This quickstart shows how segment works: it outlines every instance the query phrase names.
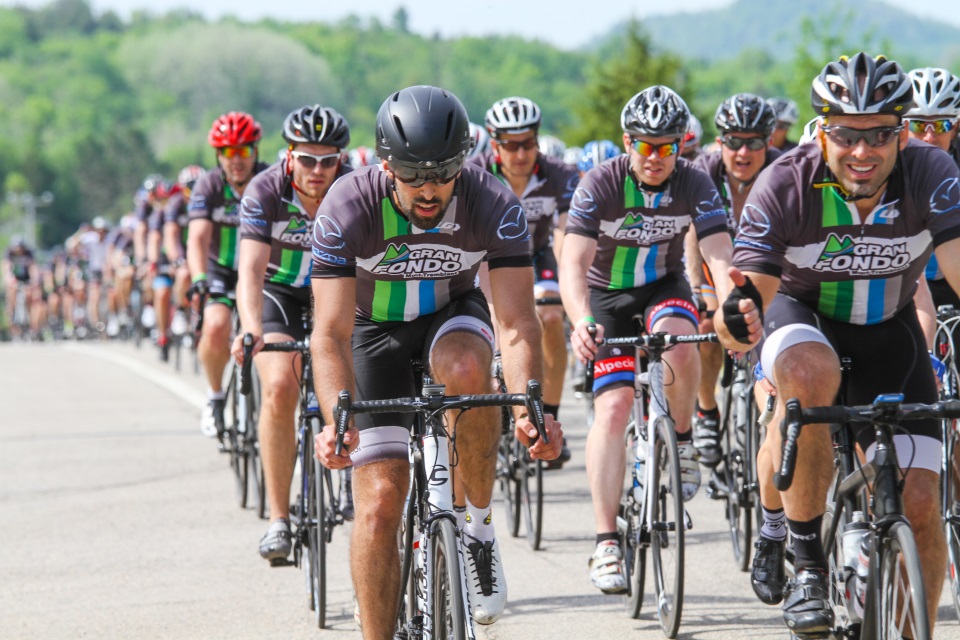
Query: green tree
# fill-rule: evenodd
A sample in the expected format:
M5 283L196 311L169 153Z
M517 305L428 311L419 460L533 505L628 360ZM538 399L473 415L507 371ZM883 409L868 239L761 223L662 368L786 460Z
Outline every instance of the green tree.
M658 54L653 51L648 37L636 21L632 21L627 28L624 45L619 51L612 51L608 60L596 62L591 81L583 93L584 99L575 105L576 122L564 130L564 136L569 144L581 145L593 139L609 139L617 141L621 138L620 117L623 108L632 96L648 87L659 84L668 86L684 97L691 93L691 86L680 59L671 54Z

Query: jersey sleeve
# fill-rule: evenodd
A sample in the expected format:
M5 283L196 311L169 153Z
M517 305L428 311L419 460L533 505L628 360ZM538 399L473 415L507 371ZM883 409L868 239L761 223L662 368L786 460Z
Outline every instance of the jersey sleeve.
M568 168L564 167L560 177L562 185L557 196L557 216L562 215L567 213L570 207L573 196L579 184L580 178L578 171L572 167Z
M688 172L689 182L689 191L693 208L691 215L693 225L700 241L713 234L727 231L727 213L718 192L707 174L691 167Z
M239 215L240 215L240 231L241 239L248 239L270 244L272 240L272 223L277 217L277 209L281 203L278 195L269 193L269 182L258 179L269 174L263 173L255 177L247 187L247 192L241 200Z
M604 213L612 201L613 196L611 188L603 178L602 167L597 167L589 171L580 181L572 196L569 208L565 234L581 235L596 240L600 235L600 226Z
M200 219L212 220L212 216L210 205L211 197L213 194L213 172L207 172L199 179L191 192L190 199L187 207L188 213L189 220Z
M935 152L931 149L915 175L922 178L915 181L929 187L925 193L920 194L918 199L920 203L926 203L926 225L931 234L934 248L960 236L960 170L949 155L944 152Z
M796 211L799 205L796 189L791 190L787 184L801 184L788 166L779 165L761 173L749 195L743 209L734 243L733 265L741 270L781 277L784 258L789 240L795 232L798 213L791 219L785 215L785 211Z
M368 236L367 225L363 222L368 217L357 214L364 211L359 191L356 186L356 180L348 179L335 182L319 207L313 226L312 251L313 264L311 272L311 278L356 278L358 247L354 240L357 236L361 238Z
M525 267L532 266L532 259L530 253L529 228L523 208L518 198L499 182L485 176L484 182L493 188L479 191L477 197L477 205L470 210L486 223L482 229L486 252L485 258L490 269L509 267Z

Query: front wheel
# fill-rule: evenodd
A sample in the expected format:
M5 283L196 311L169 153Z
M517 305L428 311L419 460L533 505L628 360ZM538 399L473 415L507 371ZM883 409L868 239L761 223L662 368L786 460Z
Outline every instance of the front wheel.
M538 460L532 460L527 457L526 448L515 439L513 453L518 467L520 494L520 501L526 527L526 535L528 543L533 550L539 550L541 545L543 512L543 463Z
M960 434L954 421L949 421L944 451L945 471L942 475L944 502L944 522L949 564L948 569L950 583L949 588L952 595L956 614L960 619Z
M497 473L500 490L503 497L508 531L512 537L517 537L519 533L521 510L521 486L518 467L519 463L518 459L514 454L512 434L508 433L501 435L498 451L497 466Z
M467 620L462 588L460 558L457 546L457 534L453 523L446 519L441 519L434 524L430 542L430 578L434 627L432 637L453 640L466 640L469 636L467 632Z
M327 505L326 476L330 471L326 469L315 459L309 456L313 461L312 465L314 470L311 476L310 499L308 505L308 534L309 572L312 583L312 590L313 599L311 608L314 609L317 626L322 629L326 628L326 544L328 537L326 514L328 509Z
M897 521L883 534L876 538L878 546L871 555L869 595L869 608L873 609L865 614L864 637L872 637L881 640L908 638L915 640L930 640L930 635L925 593L919 557L913 533L908 524ZM867 621L875 625L873 629L867 627Z
M650 515L654 585L660 622L663 633L669 638L675 638L679 628L683 599L685 515L676 436L672 420L660 415L655 426L656 440L652 454L654 464L652 490L647 493Z

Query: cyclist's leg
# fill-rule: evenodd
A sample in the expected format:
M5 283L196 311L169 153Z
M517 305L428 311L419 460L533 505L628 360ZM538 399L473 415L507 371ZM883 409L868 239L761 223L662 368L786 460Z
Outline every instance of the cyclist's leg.
M542 345L544 364L543 399L545 407L550 407L549 412L556 414L556 410L560 405L567 362L567 354L564 327L564 314L562 305L537 306L537 312L542 328ZM547 246L535 259L535 272L536 280L534 292L536 298L560 299L556 259L551 248Z
M910 523L916 540L923 572L928 614L931 630L931 634L937 618L938 604L946 573L947 559L946 542L941 518L939 497L940 485L939 468L935 470L917 468L914 466L906 475L903 496L906 517ZM932 460L939 467L939 457ZM901 466L907 463L901 458Z
M232 329L232 307L217 300L212 300L204 309L203 327L198 347L198 354L207 376L209 392L221 392L223 372L230 359L230 337Z
M700 343L699 350L701 371L699 388L697 394L697 402L696 413L693 418L694 442L703 464L711 467L716 465L720 458L720 417L716 399L716 384L723 365L723 349L719 344L709 343ZM711 274L704 263L703 268L704 280L701 286L702 306L706 312L702 313L699 329L702 334L714 332L712 316L718 307L718 302Z

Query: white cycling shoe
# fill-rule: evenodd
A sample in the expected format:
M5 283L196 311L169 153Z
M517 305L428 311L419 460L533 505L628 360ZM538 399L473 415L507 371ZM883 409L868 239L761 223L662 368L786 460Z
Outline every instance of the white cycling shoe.
M462 536L470 602L476 624L488 625L497 621L503 613L507 598L507 588L497 541L482 542L465 533Z

